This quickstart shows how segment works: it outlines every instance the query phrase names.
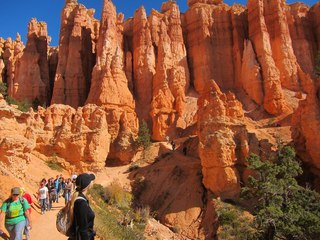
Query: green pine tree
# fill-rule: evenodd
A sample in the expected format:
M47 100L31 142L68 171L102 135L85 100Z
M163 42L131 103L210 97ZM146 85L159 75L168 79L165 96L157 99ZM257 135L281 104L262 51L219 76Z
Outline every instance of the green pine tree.
M151 137L149 129L147 124L144 120L140 122L139 128L137 141L136 141L138 146L143 148L146 149L151 145Z
M7 95L7 87L6 83L1 82L0 85L0 92L5 98Z
M292 240L317 239L320 235L320 194L302 187L298 184L295 178L303 172L295 158L295 153L292 147L283 147L279 152L278 158L274 161L261 161L257 155L251 155L248 159L249 167L254 172L253 176L249 177L247 186L242 189L242 195L246 198L253 199L256 201L254 212L255 219L253 224L257 231L256 239L288 239Z

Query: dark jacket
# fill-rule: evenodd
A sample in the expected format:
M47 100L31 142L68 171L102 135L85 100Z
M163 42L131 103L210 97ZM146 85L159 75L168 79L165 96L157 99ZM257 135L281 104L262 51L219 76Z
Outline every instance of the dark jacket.
M68 238L71 240L93 240L95 235L95 233L93 229L94 223L95 214L94 213L89 205L89 202L83 193L79 193L79 197L85 198L87 200L86 201L82 199L77 199L74 204L74 215L73 226L72 226L77 237L75 238Z

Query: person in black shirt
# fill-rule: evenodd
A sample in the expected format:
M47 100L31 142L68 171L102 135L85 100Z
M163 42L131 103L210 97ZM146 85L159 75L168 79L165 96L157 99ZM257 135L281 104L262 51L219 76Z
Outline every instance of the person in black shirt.
M75 236L68 239L70 240L94 240L95 232L93 229L95 215L89 204L89 202L85 195L92 185L93 181L95 178L94 174L83 173L78 176L75 182L76 184L76 191L73 196L71 201L75 202L74 203L73 218L73 222L72 226Z

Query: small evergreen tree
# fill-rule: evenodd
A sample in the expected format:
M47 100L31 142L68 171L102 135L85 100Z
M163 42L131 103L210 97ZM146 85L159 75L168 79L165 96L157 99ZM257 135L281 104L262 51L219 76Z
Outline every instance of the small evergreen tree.
M136 141L138 146L143 148L146 149L151 145L151 137L149 129L147 124L144 120L142 121L141 121L139 126L138 137Z
M38 98L37 96L32 102L32 108L36 111L37 111L39 106L41 106L41 103L39 99Z
M298 184L295 178L303 172L295 158L295 153L292 147L283 147L279 152L278 158L274 161L261 161L257 155L252 155L248 158L249 168L253 170L253 176L249 177L247 186L242 189L242 194L245 198L254 199L256 203L254 211L255 217L254 226L257 230L257 234L256 239L288 239L292 240L317 239L320 234L320 194L302 187Z
M5 98L7 95L7 87L6 83L1 82L0 85L0 92Z
M319 51L316 57L315 62L315 73L316 77L318 77L319 79L320 75L320 51Z

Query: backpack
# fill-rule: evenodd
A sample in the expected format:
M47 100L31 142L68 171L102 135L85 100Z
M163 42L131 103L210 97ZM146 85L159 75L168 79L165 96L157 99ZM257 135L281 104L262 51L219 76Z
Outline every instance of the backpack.
M72 204L70 200L65 207L64 207L58 212L56 220L56 227L59 232L68 237L73 236L76 234L72 232L73 214L71 217L71 210ZM78 196L75 201L78 199L81 199L87 201L85 198Z
M5 202L7 203L6 209L6 213L8 216L9 212L9 209L12 202L12 201L9 200L11 199L7 199ZM24 203L25 199L24 198L20 196L19 199L20 202L22 206L23 210L24 210Z

